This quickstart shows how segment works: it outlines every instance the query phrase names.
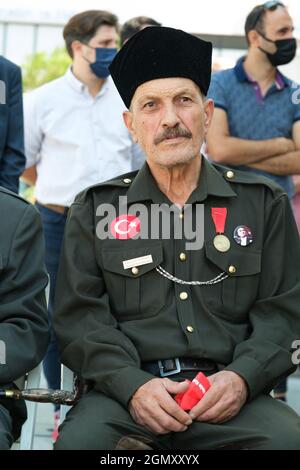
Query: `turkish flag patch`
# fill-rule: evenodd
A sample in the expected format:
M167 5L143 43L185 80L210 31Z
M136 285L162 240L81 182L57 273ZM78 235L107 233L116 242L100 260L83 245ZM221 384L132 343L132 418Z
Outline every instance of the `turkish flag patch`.
M119 216L113 220L110 226L110 231L114 238L119 239L125 240L134 238L140 231L140 222L139 218L134 215L124 214Z

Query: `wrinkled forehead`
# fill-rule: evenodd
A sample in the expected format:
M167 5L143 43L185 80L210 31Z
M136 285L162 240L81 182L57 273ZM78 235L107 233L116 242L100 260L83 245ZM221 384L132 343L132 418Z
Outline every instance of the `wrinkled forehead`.
M148 81L140 85L136 90L131 101L131 105L138 103L145 99L151 98L162 99L167 97L172 98L183 93L190 94L196 96L203 97L200 89L196 83L190 79L185 78L181 77L172 77L168 78L162 78Z

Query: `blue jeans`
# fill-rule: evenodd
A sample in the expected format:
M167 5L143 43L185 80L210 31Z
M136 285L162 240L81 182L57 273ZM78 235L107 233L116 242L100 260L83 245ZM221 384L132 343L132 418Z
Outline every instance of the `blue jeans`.
M44 372L49 388L54 389L60 389L61 366L58 351L57 340L52 325L54 302L56 280L62 244L67 215L58 213L37 203L36 206L40 212L43 228L45 240L45 263L50 279L50 292L48 312L50 328L51 328L51 337L50 344L43 362L43 366ZM59 409L58 405L55 410Z

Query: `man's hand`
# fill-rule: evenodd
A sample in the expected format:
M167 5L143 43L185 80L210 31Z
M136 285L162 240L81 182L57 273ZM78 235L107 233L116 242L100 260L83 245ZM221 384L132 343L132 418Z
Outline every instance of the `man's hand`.
M221 371L209 377L209 379L211 386L202 399L189 413L193 420L212 423L215 424L224 422L229 420L239 413L247 398L247 387L245 381L240 376L233 372L229 371Z
M172 396L178 393L183 393L188 389L189 385L187 381L179 383L170 380L166 378L163 379L155 378L142 385L133 395L129 404L129 412L136 423L145 427L156 434L166 434L170 432L180 432L185 431L190 424L192 424L192 420L188 413L181 409Z

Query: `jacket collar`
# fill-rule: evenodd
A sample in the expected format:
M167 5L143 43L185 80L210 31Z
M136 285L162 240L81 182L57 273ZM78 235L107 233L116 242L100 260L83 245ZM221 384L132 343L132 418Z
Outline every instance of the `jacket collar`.
M227 197L234 197L236 194L231 187L231 185L224 179L224 175L228 169L224 168L221 168L221 172L205 158L202 156L202 162L199 183L188 199L187 204L205 201L208 196ZM127 193L127 199L129 204L130 203L149 200L156 204L160 204L164 203L171 204L169 200L159 188L146 162L137 174L132 183Z
M234 69L235 74L239 82L245 82L254 83L254 82L248 75L244 67L244 62L246 58L246 56L242 56L238 61ZM289 82L287 78L277 69L276 70L276 75L275 82L276 88L280 90L288 86L289 86Z

